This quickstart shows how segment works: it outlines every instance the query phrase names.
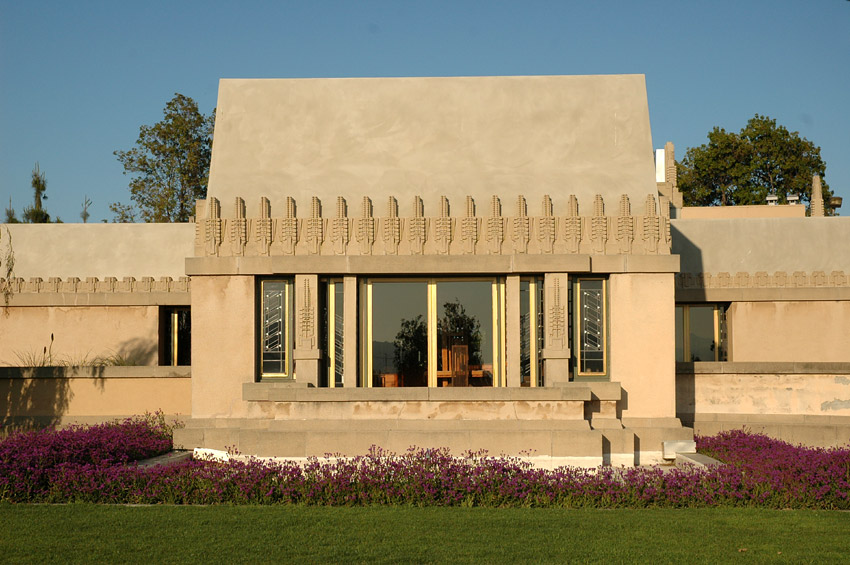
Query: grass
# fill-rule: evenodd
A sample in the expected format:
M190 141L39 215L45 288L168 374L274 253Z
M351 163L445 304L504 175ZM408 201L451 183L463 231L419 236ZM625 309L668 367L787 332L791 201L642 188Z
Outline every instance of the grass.
M380 507L359 508L282 506L199 506L21 505L0 504L0 562L19 563L160 563L276 562L411 563L495 563L630 562L635 561L713 563L743 559L758 562L839 562L850 553L850 512L788 511L719 508L703 509L590 510Z

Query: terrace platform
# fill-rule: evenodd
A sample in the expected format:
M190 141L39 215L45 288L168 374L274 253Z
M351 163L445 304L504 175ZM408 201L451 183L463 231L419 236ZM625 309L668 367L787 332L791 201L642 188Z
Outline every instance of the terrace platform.
M454 454L484 450L493 455L519 455L549 458L576 458L591 466L600 464L629 465L661 462L662 441L692 439L693 431L675 418L649 419L622 417L619 405L624 393L619 383L569 383L559 387L535 388L392 388L319 389L279 382L245 383L242 394L249 416L236 418L219 417L189 419L184 428L175 431L175 446L187 449L199 447L214 449L235 448L240 453L267 457L352 456L366 453L373 445L399 454L411 448L447 448Z

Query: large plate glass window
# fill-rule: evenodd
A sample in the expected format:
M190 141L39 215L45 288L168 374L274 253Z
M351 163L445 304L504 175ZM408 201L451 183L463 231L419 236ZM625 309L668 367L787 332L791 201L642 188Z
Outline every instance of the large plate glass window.
M374 387L501 386L504 374L502 352L504 347L501 308L505 285L493 279L451 280L403 280L371 279L364 282L362 301L364 346L362 374L369 376L361 385Z
M261 285L260 353L261 361L261 373L263 377L294 377L292 369L292 321L293 289L292 280L262 280Z
M574 342L576 351L576 376L599 377L607 375L607 311L606 280L602 279L580 278L575 281L575 302L574 309L576 317L575 328L576 334Z
M675 322L676 326L676 360L680 362L711 362L727 360L727 347L725 306L720 304L685 304L676 306Z

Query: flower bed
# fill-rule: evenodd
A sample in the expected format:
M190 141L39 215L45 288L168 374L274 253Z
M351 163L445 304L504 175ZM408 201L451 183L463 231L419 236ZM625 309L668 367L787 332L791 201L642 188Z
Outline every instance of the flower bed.
M363 457L314 459L303 465L291 462L243 461L193 461L150 469L128 464L149 448L148 455L168 448L163 427L151 420L134 420L104 428L89 428L91 435L115 438L91 448L68 448L63 442L39 436L13 436L0 444L0 500L23 502L66 502L77 501L107 503L366 505L385 504L430 506L659 507L750 506L781 508L849 509L850 452L847 448L827 450L797 447L760 435L735 431L697 440L701 450L727 462L714 468L617 468L541 470L515 458L473 454L453 458L447 451L414 449L398 456L375 449ZM85 435L88 431L77 429L72 432ZM136 426L150 426L149 433ZM79 446L90 444L74 438ZM58 439L65 432L53 432ZM116 448L109 454L106 445Z
M133 461L155 456L169 451L172 447L172 428L166 424L162 413L91 426L71 426L60 430L48 429L37 431L13 433L0 442L0 500L25 501L41 501L60 476L85 474L89 472L119 467Z

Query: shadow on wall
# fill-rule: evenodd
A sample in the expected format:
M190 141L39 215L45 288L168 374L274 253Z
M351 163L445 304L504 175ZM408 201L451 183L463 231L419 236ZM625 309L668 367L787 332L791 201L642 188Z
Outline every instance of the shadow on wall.
M66 373L69 369L65 367L43 367L37 368L1 367L0 375L0 432L22 429L31 429L58 425L67 410L73 395Z
M135 338L124 342L119 346L117 356L123 361L122 365L135 366L157 365L158 357L158 344L154 341L141 338Z
M680 272L696 274L704 272L702 253L700 247L686 237L675 225L671 225L672 253L680 255ZM701 297L694 296L694 299L698 299L705 300L704 289Z
M97 359L98 364L82 366L64 365L60 366L0 367L0 433L17 429L32 429L59 425L67 411L73 396L70 378L89 379L102 394L107 384L104 375L106 366L143 366L156 364L158 349L155 341L139 338L135 338L122 343L114 355Z

